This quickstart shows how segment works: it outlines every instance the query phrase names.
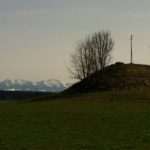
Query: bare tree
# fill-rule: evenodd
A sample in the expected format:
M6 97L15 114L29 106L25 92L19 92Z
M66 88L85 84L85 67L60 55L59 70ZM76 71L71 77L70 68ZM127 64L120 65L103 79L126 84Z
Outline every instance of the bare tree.
M102 69L110 63L111 59L111 51L113 50L114 42L111 37L110 33L107 31L101 31L96 33L95 33L86 37L84 41L80 41L77 46L77 47L73 53L71 55L71 70L70 68L71 73L73 76L73 78L81 80L87 77L93 73L97 71Z

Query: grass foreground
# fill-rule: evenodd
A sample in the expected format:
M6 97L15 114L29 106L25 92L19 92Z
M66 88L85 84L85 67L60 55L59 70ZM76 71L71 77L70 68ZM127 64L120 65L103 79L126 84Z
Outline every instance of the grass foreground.
M49 99L42 101L26 101L22 102L10 101L0 101L0 150L131 150L146 150L150 149L150 95L149 91L133 91L127 92L112 92L90 93L70 98Z

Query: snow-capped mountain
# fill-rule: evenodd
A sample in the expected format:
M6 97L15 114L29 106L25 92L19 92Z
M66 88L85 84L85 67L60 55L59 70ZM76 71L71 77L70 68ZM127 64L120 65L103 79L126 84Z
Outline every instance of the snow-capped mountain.
M53 79L49 80L34 82L23 80L18 79L13 81L8 79L7 80L1 81L0 84L0 90L4 90L19 91L35 91L56 92L60 92L66 89L71 86L71 84L63 82L62 82L58 80Z

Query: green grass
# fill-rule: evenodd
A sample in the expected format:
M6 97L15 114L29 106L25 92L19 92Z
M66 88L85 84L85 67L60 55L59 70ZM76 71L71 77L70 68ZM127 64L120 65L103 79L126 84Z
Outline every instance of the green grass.
M0 102L0 150L133 150L146 150L150 149L150 95L149 91L145 92L139 92L133 91L131 92L113 92L91 93L76 97L52 100L40 102L41 101L33 102Z

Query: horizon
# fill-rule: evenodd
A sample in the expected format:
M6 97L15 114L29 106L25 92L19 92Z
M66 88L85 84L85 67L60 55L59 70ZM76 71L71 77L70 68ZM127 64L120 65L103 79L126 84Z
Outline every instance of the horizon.
M74 84L78 82L80 82L80 80L78 79L72 79L71 82L63 81L65 80L60 80L56 78L43 79L39 80L29 80L18 78L13 79L9 78L5 78L7 79L0 80L0 82L3 82L9 80L13 83L16 81L27 81L35 83L37 82L46 81L59 81L63 83L67 83ZM122 63L126 65L131 65L129 64L136 65L150 66L149 64L134 63L129 63L131 62L127 63L126 63L120 61L112 63L105 67L108 67L112 65L114 65L118 63Z
M11 83L17 82L21 81L19 82L23 81L27 82L25 81L35 83L43 81L57 81L55 82L59 81L58 82L60 81L62 83L69 83L61 80L56 79L52 79L40 80L33 81L35 80L31 80L19 79L12 79L6 78L8 79L0 80L0 82L9 81L13 82Z
M112 63L118 62L130 63L130 35L134 34L133 45L133 62L136 64L145 64L150 65L150 36L149 32L150 18L149 8L150 2L143 0L144 1L136 0L137 1L131 0L124 1L114 0L113 2L101 0L86 1L80 0L75 1L71 0L54 1L50 0L2 0L0 3L0 29L1 33L0 38L0 50L1 48L0 57L0 81L7 79L13 80L18 79L28 80L33 82L44 80L55 79L67 82L72 82L72 80L66 66L69 64L70 54L75 49L77 41L84 39L87 35L100 30L109 30L114 41L115 41L114 50L112 54L113 58Z

